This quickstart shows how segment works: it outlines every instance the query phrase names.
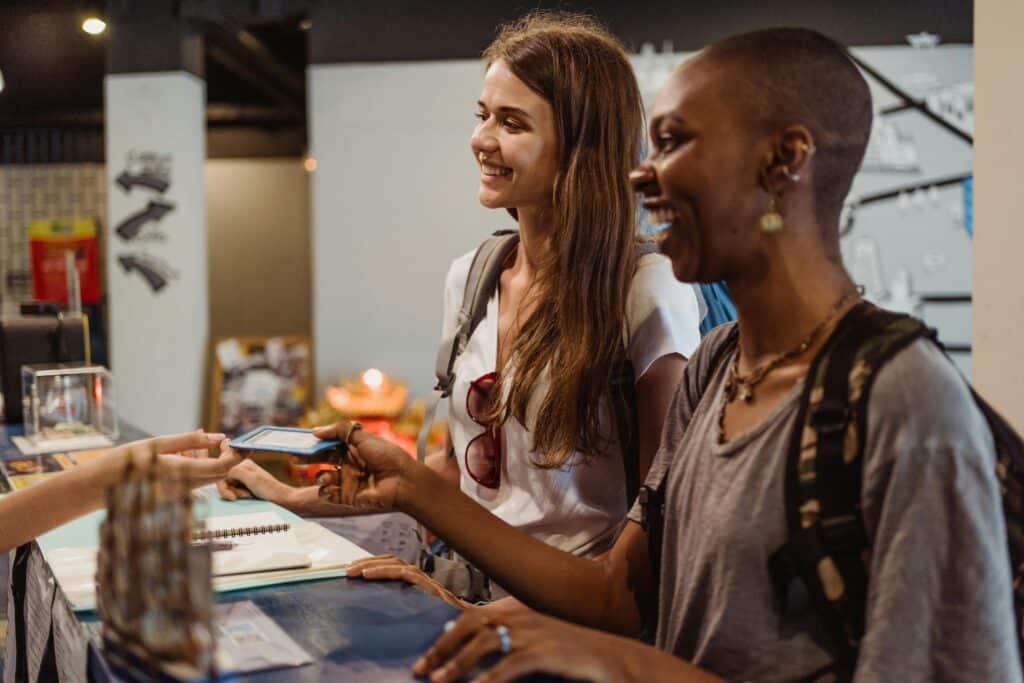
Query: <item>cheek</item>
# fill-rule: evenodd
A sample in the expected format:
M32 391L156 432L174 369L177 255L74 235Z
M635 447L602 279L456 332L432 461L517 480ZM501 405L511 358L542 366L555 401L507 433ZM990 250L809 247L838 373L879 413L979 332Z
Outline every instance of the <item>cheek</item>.
M532 136L529 140L524 137L513 138L503 149L503 155L506 162L519 176L518 180L532 188L549 188L554 178L557 168L554 147Z

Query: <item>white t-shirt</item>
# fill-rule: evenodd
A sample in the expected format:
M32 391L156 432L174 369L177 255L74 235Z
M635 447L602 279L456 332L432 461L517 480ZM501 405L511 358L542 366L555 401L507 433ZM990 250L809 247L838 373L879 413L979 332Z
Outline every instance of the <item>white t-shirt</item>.
M502 462L499 488L491 489L480 485L466 472L465 455L468 442L484 431L466 413L466 398L471 381L496 370L498 299L497 291L489 301L485 318L480 322L454 366L455 378L449 410L449 427L456 460L461 472L461 489L502 520L551 545L575 554L591 556L605 551L611 545L627 514L622 449L615 443L609 451L585 461L575 452L560 469L543 469L531 463L540 459L532 454L533 435L514 417L502 424ZM638 381L658 358L675 353L690 357L699 343L700 308L694 287L675 280L668 258L658 254L647 254L640 259L625 306L630 343L627 351ZM455 260L446 277L443 337L453 334L475 250ZM526 421L532 424L549 385L543 377L536 387ZM613 420L610 410L604 410L605 420Z

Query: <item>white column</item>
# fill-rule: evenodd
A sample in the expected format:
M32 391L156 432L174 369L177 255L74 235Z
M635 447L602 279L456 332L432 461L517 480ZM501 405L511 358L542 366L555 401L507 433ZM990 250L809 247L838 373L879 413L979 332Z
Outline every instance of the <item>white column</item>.
M111 364L115 379L120 417L153 434L184 431L200 426L208 327L208 286L204 172L205 155L205 82L189 72L173 72L107 75L105 83L106 141L108 209L105 233L110 319L109 324Z
M975 120L976 124L974 233L973 378L980 392L1020 430L1024 433L1024 364L1021 352L1021 332L1024 328L1024 280L1021 276L1021 265L1024 254L1024 204L1020 188L1020 160L1024 158L1024 137L1019 133L1024 117L1024 92L1021 88L1022 57L1019 26L1024 25L1024 3L1001 0L979 0L975 7Z

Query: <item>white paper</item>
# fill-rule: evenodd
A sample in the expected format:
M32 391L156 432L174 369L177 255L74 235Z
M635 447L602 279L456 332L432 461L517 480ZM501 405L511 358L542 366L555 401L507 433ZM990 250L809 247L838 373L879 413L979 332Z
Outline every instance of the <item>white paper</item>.
M113 441L103 434L92 434L58 439L41 439L34 442L23 436L12 436L12 441L24 455L34 455L38 454L107 448L115 445Z
M321 441L310 432L300 432L285 430L268 429L260 433L244 442L246 446L268 446L299 449L303 450L314 446Z

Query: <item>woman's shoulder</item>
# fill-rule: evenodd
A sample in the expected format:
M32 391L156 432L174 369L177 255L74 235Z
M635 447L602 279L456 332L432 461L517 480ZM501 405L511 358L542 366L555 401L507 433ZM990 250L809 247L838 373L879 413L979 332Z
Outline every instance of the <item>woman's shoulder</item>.
M909 443L951 446L973 445L968 450L976 450L975 436L989 434L984 417L972 395L970 386L951 361L934 342L922 338L917 340L898 353L880 369L871 391L869 402L869 436L891 432Z
M671 261L665 256L659 253L649 253L641 256L638 260L635 272L630 287L630 298L635 304L647 300L655 300L670 296L678 297L698 305L698 298L694 285L677 280L672 269Z
M642 376L656 359L674 353L690 358L700 341L701 305L694 287L675 278L670 261L662 254L646 254L639 259L626 302L624 333L629 357L637 378Z
M693 285L681 282L675 278L670 261L665 256L658 254L648 254L640 257L630 288L626 303L626 320L630 343L648 346L661 337L668 337L674 339L678 348L673 349L689 358L700 339L699 329L703 314L700 299Z

